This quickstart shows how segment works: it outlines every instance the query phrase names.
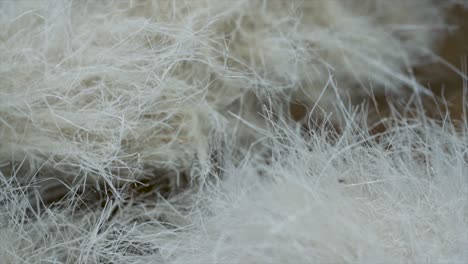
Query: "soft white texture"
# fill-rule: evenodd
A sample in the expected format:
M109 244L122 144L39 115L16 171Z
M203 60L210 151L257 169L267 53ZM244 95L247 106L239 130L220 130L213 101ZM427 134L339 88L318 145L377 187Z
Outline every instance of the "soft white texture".
M191 189L168 200L147 200L132 199L127 203L114 199L102 210L79 211L73 216L70 210L54 209L44 211L40 217L25 218L29 202L12 180L2 175L2 200L9 209L1 214L6 224L2 231L0 243L0 256L9 263L49 261L73 263L354 263L465 263L468 259L468 155L468 124L464 122L455 127L448 121L436 121L422 117L416 119L396 117L389 120L390 129L383 134L369 135L365 126L354 121L360 119L350 117L341 135L325 130L312 132L305 137L297 126L280 122L271 124L271 128L263 131L264 139L258 142L270 157L267 163L263 155L245 152L243 161L235 165L228 146L223 157L223 176L200 188ZM117 212L111 213L116 207L120 208Z
M409 67L427 62L434 43L440 37L444 24L444 6L437 1L427 0L363 0L341 1L238 0L78 1L56 0L50 1L0 1L0 134L1 138L0 163L22 163L32 175L40 168L47 174L58 174L70 181L104 181L113 186L116 177L133 180L149 167L177 171L192 169L194 161L205 170L215 141L237 140L244 146L257 138L257 134L233 118L233 114L260 126L265 125L259 114L262 104L271 100L278 112L288 108L288 101L298 99L308 107L319 101L319 106L331 112L334 108L335 92L321 93L331 73L339 84L338 92L354 101L371 93L379 93L385 88L396 89L408 84L416 89L422 89L413 80Z
M420 114L417 118L397 115L383 122L389 126L385 134L371 135L366 121L369 117L365 111L348 111L347 105L385 90L402 94L405 87L416 92L427 92L414 78L410 68L431 61L433 47L443 35L445 9L458 1L414 0L314 0L257 0L61 1L21 1L0 1L0 258L3 263L319 263L468 262L468 131L466 119L457 125L445 118L438 122ZM158 184L146 196L132 190L135 179L169 177L169 188L180 188L184 176L189 184L168 198L156 192ZM299 101L312 111L307 121L316 129L306 134L300 125L289 120L288 106L291 101ZM315 124L314 118L323 114L341 125L340 133L329 131L326 124ZM40 204L51 201L58 202L52 208ZM105 201L98 205L91 203L101 198Z

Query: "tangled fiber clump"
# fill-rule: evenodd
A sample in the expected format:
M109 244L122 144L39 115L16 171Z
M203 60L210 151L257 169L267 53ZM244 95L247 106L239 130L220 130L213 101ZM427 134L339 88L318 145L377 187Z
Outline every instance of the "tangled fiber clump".
M223 178L199 188L194 188L165 200L131 198L125 202L109 198L102 209L74 211L72 207L47 209L39 214L28 216L31 208L23 188L17 187L15 178L2 177L2 200L7 210L2 215L4 226L1 232L0 255L9 263L65 262L72 263L316 263L371 263L394 262L464 263L468 258L467 210L468 198L468 126L465 121L459 130L449 122L439 122L421 117L414 119L406 118L400 121L395 117L388 132L374 136L368 134L366 127L354 121L360 118L350 117L341 134L325 130L304 134L299 128L282 123L272 123L269 129L262 131L266 139L258 142L270 154L268 161L259 153L246 152L244 161L233 165L228 148L223 161Z
M412 0L357 0L341 1L237 0L63 1L0 1L0 257L7 263L199 263L422 262L465 262L468 258L468 127L466 118L458 123L446 118L439 122L424 115L420 98L431 94L415 78L411 68L437 60L433 50L447 28L446 10L458 1ZM379 122L388 129L381 134L370 134L369 115L365 110L354 111L351 105L385 92L401 95L412 91L417 99L413 115L393 109L391 118ZM289 112L291 102L300 102L308 113L293 122Z

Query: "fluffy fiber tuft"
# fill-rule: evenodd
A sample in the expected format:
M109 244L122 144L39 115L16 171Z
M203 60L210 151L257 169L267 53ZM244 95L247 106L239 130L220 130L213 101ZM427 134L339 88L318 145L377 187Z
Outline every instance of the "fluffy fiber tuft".
M225 141L234 140L245 145L257 138L257 134L234 118L233 114L259 126L266 125L259 114L262 104L271 99L278 112L287 109L289 101L298 99L308 107L317 102L328 111L334 110L335 91L323 91L331 73L337 81L340 94L355 101L363 95L381 91L385 88L396 89L408 84L419 90L408 71L410 67L427 61L433 46L444 26L444 7L431 0L406 1L366 0L338 1L232 0L86 1L1 1L0 6L0 132L1 138L0 165L16 166L21 163L29 177L40 171L49 176L58 175L69 182L105 182L114 186L116 177L126 180L137 178L152 168L176 171L191 170L195 161L202 170L207 168L213 145Z
M244 152L241 162L234 162L233 146L225 146L222 158L222 179L218 178L198 188L194 187L167 200L131 198L124 200L108 198L102 209L74 210L69 207L50 208L35 214L25 194L25 187L18 187L14 179L1 174L3 207L2 222L6 225L1 229L0 256L8 263L37 263L41 261L58 263L403 263L466 263L468 240L468 122L455 124L449 121L436 121L423 116L413 118L396 115L385 122L390 128L384 133L372 135L358 116L349 116L347 125L340 134L324 128L306 133L297 125L276 121L268 128L260 132L265 137L256 143L262 152Z
M390 263L468 263L468 120L454 123L443 115L440 122L426 116L418 99L413 113L393 111L392 117L381 121L387 132L372 135L367 112L347 107L371 95L387 91L398 94L413 90L417 99L428 91L415 80L411 68L434 60L433 49L445 31L445 9L461 1L411 0L309 0L250 0L44 1L0 1L0 258L3 263ZM290 120L289 104L297 101L309 110L300 124ZM340 123L339 132L329 128ZM326 121L317 124L317 115Z

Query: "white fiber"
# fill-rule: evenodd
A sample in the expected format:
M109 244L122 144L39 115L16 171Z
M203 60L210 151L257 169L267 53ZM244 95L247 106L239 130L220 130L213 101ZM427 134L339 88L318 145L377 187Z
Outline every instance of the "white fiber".
M9 0L0 3L0 263L468 263L468 120L452 121L443 112L438 120L427 117L420 103L424 96L436 99L414 76L412 68L433 62L435 48L447 31L446 10L456 4L461 8L465 1L410 0L139 0L129 1ZM391 110L392 116L381 121L387 132L372 134L368 121L376 118L355 105L384 93L413 96L414 105L404 101L405 111ZM292 121L290 103L304 105L305 112L298 122Z
M468 125L466 121L455 126L449 121L442 122L424 118L399 118L395 116L386 123L391 127L386 133L369 135L366 127L350 118L341 135L325 130L314 131L305 135L295 126L280 122L265 131L264 140L258 142L262 150L271 154L267 162L262 154L245 153L243 162L233 164L229 146L224 149L222 177L201 188L186 191L168 200L152 199L109 200L103 209L71 213L70 209L52 209L44 211L40 216L28 216L28 203L21 189L2 175L2 200L6 209L2 214L6 226L2 229L0 255L10 263L48 261L75 263L336 263L465 263L468 258L468 213Z
M384 88L397 88L412 82L405 69L423 62L439 35L430 28L444 26L443 9L429 0L406 1L362 0L344 1L222 0L170 1L2 1L0 5L0 40L1 82L0 93L1 135L0 164L25 162L32 174L40 167L53 168L54 174L73 179L78 175L112 184L112 178L118 176L128 179L140 175L144 166L178 171L191 167L194 160L200 159L202 165L210 154L211 139L237 138L243 142L257 136L230 117L229 111L259 125L263 122L258 115L260 102L272 97L278 110L287 106L288 101L297 97L307 105L316 103L331 72L338 83L339 90L345 97L359 98L373 87L375 93ZM319 101L320 106L330 111L335 97L334 92L327 91Z

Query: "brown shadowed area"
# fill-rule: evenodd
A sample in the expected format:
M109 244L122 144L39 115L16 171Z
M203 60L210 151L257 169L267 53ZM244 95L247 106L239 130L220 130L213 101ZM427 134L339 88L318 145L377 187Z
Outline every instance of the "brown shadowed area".
M456 6L450 11L449 22L451 26L447 31L446 36L441 42L437 50L437 55L447 63L436 62L430 63L413 69L414 74L421 84L430 89L434 94L436 98L425 98L423 103L426 113L433 118L438 118L443 117L448 110L452 120L462 120L464 116L467 118L467 113L463 111L463 78L453 69L446 65L449 64L457 70L466 74L468 47L468 10L460 6ZM396 105L404 105L409 98L402 98L399 96L394 98L389 95L377 95L370 104L370 112L373 113L371 123L377 122L389 115L389 103ZM303 121L308 112L307 108L299 102L291 102L290 109L291 118L296 121ZM385 130L384 126L377 125L373 130L374 134Z
M445 98L447 101L449 110L453 119L457 120L463 118L463 79L457 73L441 63L434 63L415 69L415 73L422 83L428 87L438 96ZM439 50L439 54L442 58L465 74L466 74L466 57L468 53L468 10L460 6L455 6L451 11L449 21L454 27L447 34L447 36L440 46Z
M444 116L447 111L449 112L452 120L463 120L463 115L467 115L463 111L463 104L466 99L463 95L463 79L458 72L466 73L466 67L468 51L468 10L460 6L455 6L450 12L448 19L451 28L447 31L445 39L441 42L437 52L438 56L445 61L445 63L439 62L430 63L413 69L415 75L421 84L430 89L434 94L437 99L429 98L423 98L424 109L428 115L434 118L439 118ZM386 110L388 98L384 96L376 98L380 112L385 116Z

